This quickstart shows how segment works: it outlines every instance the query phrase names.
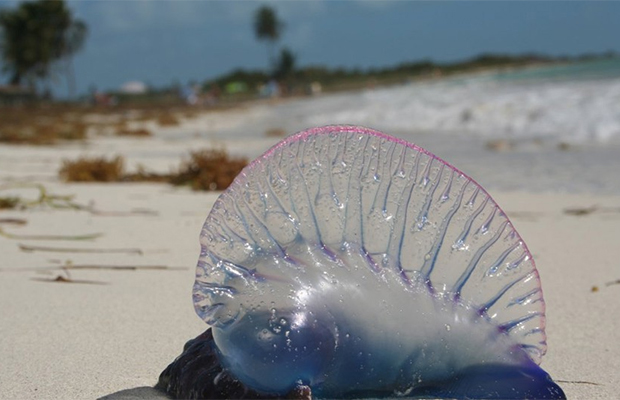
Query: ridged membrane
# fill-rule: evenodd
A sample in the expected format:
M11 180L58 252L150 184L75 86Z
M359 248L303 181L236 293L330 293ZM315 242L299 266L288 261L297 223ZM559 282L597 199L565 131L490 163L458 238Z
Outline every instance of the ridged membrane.
M519 346L538 364L546 349L544 303L538 275L531 254L503 211L477 183L456 168L417 146L369 129L350 126L329 126L299 133L278 144L246 168L216 202L202 229L201 238L202 249L197 269L194 296L195 310L207 323L222 329L248 314L274 311L282 307L305 307L304 299L312 299L313 288L321 287L324 302L343 309L342 314L330 311L336 317L366 319L367 324L382 324L382 318L393 318L414 308L427 318L448 302L476 312ZM366 315L345 297L338 298L339 290L350 294L362 291L360 299L373 302ZM421 289L428 297L442 301L416 304ZM405 327L404 334L420 327Z

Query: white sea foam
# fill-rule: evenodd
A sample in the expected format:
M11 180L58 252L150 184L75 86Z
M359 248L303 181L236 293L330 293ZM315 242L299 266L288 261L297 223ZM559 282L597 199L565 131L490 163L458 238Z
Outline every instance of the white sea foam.
M368 126L392 132L399 131L445 131L477 134L492 138L542 138L575 143L592 142L605 142L612 139L620 139L620 78L592 80L566 81L530 81L524 82L495 79L491 74L471 77L428 82L417 82L392 87L346 93L326 95L315 98L282 103L275 106L257 105L238 113L230 130L222 130L227 124L210 121L214 129L219 128L217 135L240 135L255 134L257 130L268 129L275 124L288 131L329 124L352 124ZM220 117L229 118L234 117L229 114Z
M326 123L353 123L380 127L390 130L416 130L472 132L493 137L548 137L571 142L596 141L605 141L615 137L620 138L620 79L595 81L534 83L522 84L501 82L481 78L442 82L410 84L405 86L368 91L361 94L348 94L325 100L330 103L328 109L309 116L310 125L320 125Z

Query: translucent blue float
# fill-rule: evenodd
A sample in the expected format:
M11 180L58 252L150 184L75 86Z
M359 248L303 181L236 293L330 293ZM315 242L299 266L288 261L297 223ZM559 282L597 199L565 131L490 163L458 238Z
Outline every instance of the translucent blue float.
M313 396L331 398L358 397L543 398L564 398L563 392L538 365L545 352L545 305L537 271L529 250L509 220L485 190L464 173L420 147L373 130L352 126L330 126L301 132L282 141L248 166L217 200L202 229L200 254L193 293L195 310L213 330L189 343L184 354L168 368L167 386L176 386L178 396L190 387L202 396L224 377L261 397L284 396L306 386ZM196 358L208 353L209 374Z

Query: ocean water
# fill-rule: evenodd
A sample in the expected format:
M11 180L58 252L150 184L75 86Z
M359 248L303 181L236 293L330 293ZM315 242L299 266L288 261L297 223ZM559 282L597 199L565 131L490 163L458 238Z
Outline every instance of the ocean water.
M284 102L277 105L255 105L232 117L228 115L213 116L211 123L213 133L219 137L254 136L274 127L290 132L327 124L349 124L362 125L390 132L437 132L465 134L484 138L539 139L570 144L620 142L620 58L590 62L530 68L492 73L483 73L429 81L417 81L395 86L346 93L328 94L312 98Z
M556 82L582 80L600 80L620 78L620 58L611 58L607 59L595 60L568 64L549 66L545 66L502 72L493 73L493 78L499 80L504 80L509 82L528 81L536 82L541 81L554 81Z
M601 142L620 139L620 60L606 60L606 62L586 63L563 66L532 68L510 72L482 74L430 82L412 83L407 85L363 92L355 96L350 94L331 101L328 109L316 109L311 120L315 125L329 121L339 123L353 122L393 130L405 130L444 131L466 133L495 138L538 138L570 143Z

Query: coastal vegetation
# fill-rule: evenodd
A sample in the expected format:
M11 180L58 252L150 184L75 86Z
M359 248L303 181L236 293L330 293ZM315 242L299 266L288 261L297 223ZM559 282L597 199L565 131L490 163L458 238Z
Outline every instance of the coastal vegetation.
M71 11L64 1L57 1L38 0L19 4L15 9L0 9L0 55L3 63L2 72L9 74L9 84L19 86L25 84L29 89L34 91L38 81L49 87L50 79L54 77L61 71L67 74L70 92L74 92L75 86L72 64L72 58L83 46L87 33L87 26L83 21L74 18Z
M534 53L520 54L502 54L486 53L465 60L450 62L436 62L432 60L410 61L391 66L368 68L332 68L320 65L291 68L284 78L284 83L294 88L291 94L306 95L308 85L314 82L320 83L324 91L354 90L371 86L396 84L419 79L430 79L489 70L521 68L537 65L547 65L588 61L597 59L618 57L615 53L589 54L575 57L563 56L557 57ZM225 87L233 82L243 82L250 92L254 94L258 93L262 85L274 75L264 70L251 70L240 68L206 82L202 85L207 89L214 87Z

